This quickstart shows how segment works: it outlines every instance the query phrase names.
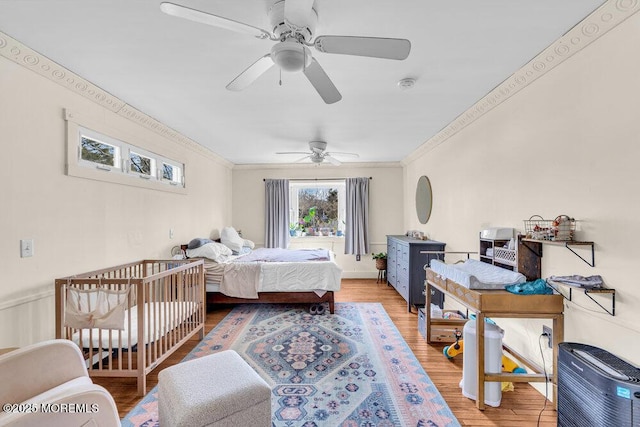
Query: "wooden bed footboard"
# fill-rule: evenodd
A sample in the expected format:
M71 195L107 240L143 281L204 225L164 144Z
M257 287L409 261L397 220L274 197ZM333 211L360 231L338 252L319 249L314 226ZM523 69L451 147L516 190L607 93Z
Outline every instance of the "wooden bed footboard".
M204 338L204 326L206 318L206 308L203 260L144 260L114 267L62 278L55 280L56 338L68 339L77 344L84 353L89 375L96 377L128 377L137 378L139 396L146 394L146 375L188 340L197 335L199 339Z
M251 303L289 303L293 304L298 303L320 303L329 302L329 310L332 315L335 311L334 296L334 291L327 291L320 297L314 292L262 292L258 293L258 299L245 299L227 296L219 292L207 292L207 303L212 304L228 304Z

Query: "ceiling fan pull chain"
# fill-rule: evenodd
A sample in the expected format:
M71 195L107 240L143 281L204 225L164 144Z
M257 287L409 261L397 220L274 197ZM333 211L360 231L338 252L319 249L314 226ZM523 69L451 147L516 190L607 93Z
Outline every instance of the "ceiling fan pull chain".
M282 69L279 69L279 85L282 86Z

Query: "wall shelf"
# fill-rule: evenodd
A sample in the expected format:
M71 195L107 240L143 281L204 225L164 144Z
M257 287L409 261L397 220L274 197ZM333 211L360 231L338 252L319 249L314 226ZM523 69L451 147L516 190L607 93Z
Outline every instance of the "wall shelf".
M569 287L569 297L564 296L568 301L572 301L573 293L573 289L578 289L584 292L584 294L608 314L615 317L615 297L616 293L615 289L607 288L591 289L575 288L571 286L564 284L560 282L553 281L552 283L556 286L557 291L557 285L561 285ZM611 296L611 309L609 309L601 304L601 303L592 296L592 294L609 295Z
M527 238L523 238L522 241L527 248L535 253L540 257L542 256L542 251L537 253L536 249L526 244L526 242L543 244L545 245L562 246L566 248L588 265L595 268L595 263L594 242L590 241L560 241L540 240ZM591 261L590 261L579 254L573 247L578 247L580 246L589 246L591 249Z

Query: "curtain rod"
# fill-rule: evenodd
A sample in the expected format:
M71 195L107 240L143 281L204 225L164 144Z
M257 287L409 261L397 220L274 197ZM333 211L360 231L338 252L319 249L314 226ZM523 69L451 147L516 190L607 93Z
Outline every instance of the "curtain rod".
M346 177L341 177L343 178L309 178L303 179L305 178L293 179L289 179L289 181L331 181L347 179ZM368 178L371 180L374 178L370 177ZM263 179L264 182L267 179Z

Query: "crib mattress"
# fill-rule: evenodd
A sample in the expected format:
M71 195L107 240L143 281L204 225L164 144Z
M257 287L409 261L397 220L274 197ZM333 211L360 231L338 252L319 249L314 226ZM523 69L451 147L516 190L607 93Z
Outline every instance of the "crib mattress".
M487 263L471 259L459 264L447 264L434 258L430 263L430 268L436 273L469 289L504 289L505 286L517 283L522 283L526 282L526 278L523 274L492 265Z
M115 349L120 348L129 349L138 344L138 324L137 307L135 306L125 312L125 322L123 330L89 329L76 330L72 336L72 341L82 348L90 348ZM144 339L146 344L156 341L184 321L197 310L198 306L195 302L177 302L162 302L146 303L144 309L144 319L151 319L144 327ZM129 330L129 312L131 312L131 327Z

